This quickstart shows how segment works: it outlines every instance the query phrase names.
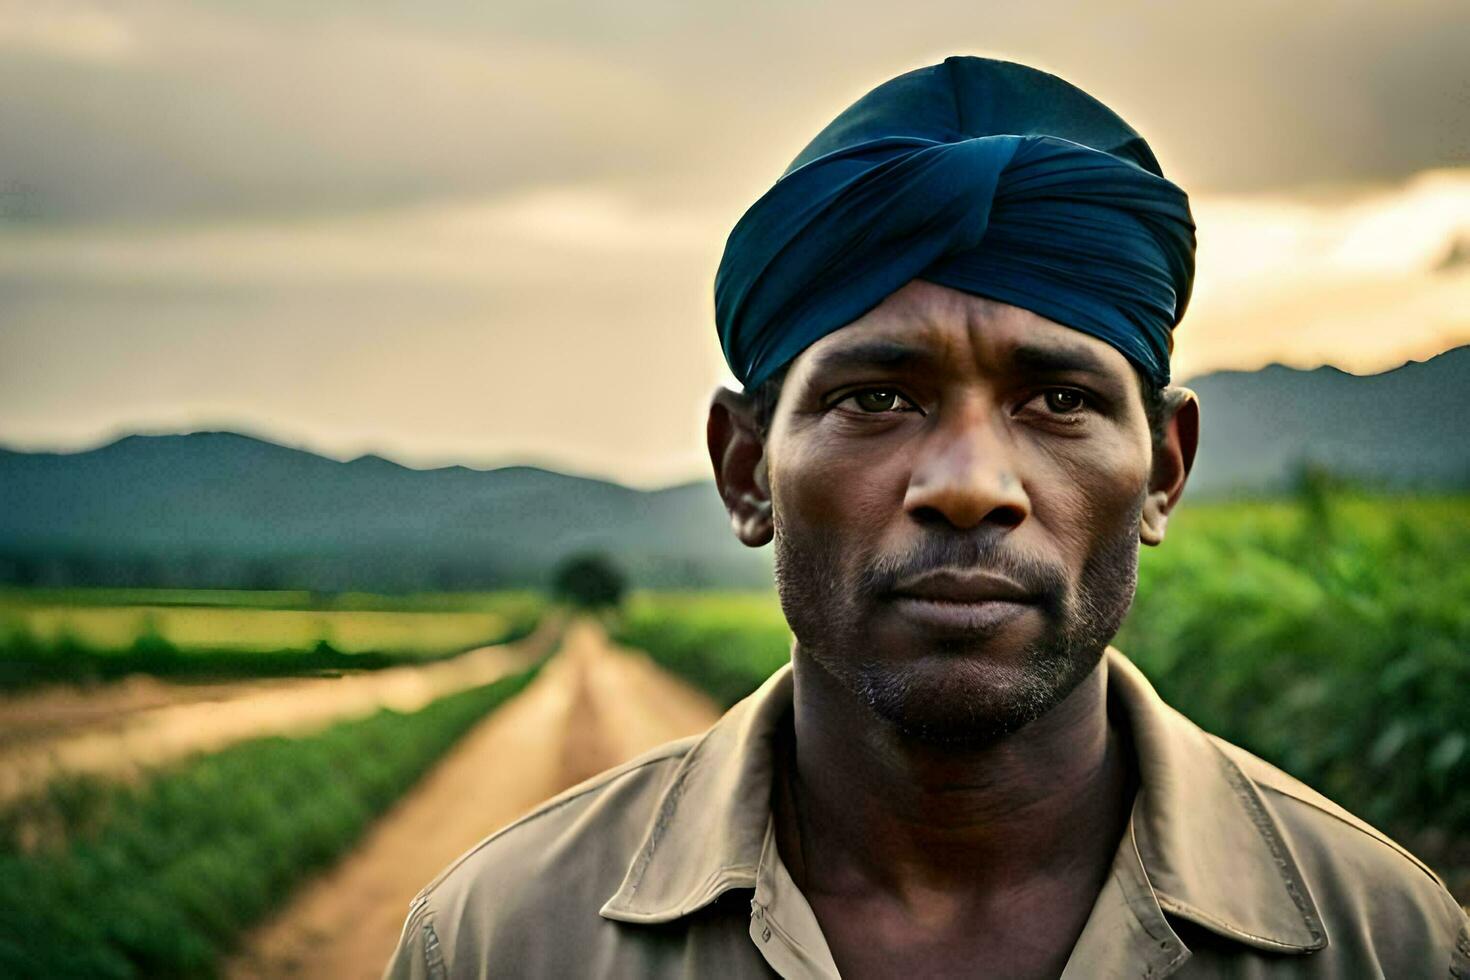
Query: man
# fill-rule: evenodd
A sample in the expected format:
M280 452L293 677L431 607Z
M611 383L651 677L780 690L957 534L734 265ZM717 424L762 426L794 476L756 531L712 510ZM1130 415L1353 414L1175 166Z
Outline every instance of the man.
M778 593L793 635L792 662L703 736L669 745L563 794L470 852L414 900L390 976L984 976L1003 977L1470 976L1470 937L1463 914L1430 871L1378 832L1264 762L1202 732L1163 703L1111 641L1133 597L1139 543L1159 545L1195 457L1200 405L1189 390L1168 387L1168 357L1193 281L1194 230L1184 193L1164 178L1145 141L1107 108L1056 77L1006 62L957 57L884 83L829 124L732 232L715 288L723 350L746 392L717 391L707 425L715 477L738 537L753 548L774 541Z

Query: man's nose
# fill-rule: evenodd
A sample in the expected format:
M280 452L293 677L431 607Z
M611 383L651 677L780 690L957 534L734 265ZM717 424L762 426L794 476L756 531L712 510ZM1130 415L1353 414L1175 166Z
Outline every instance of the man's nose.
M968 529L989 522L1005 528L1017 527L1030 514L1030 502L1016 467L1016 448L999 414L1000 409L971 402L956 410L927 436L912 472L904 502L905 509L916 521L927 522L941 518L957 528Z

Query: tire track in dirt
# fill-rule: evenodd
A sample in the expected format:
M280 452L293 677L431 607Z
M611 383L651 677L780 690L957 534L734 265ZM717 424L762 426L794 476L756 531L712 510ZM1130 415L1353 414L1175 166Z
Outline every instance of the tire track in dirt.
M53 739L91 729L120 727L139 713L169 706L205 702L223 702L298 683L300 678L272 678L210 682L174 682L143 674L135 674L112 682L94 685L60 684L29 692L0 696L0 751L7 751L19 745Z
M720 716L717 704L656 666L642 653L613 646L599 622L582 618L568 627L563 645L528 688L470 732L426 778L387 813L341 863L299 891L286 907L248 937L224 971L231 978L286 977L379 978L397 941L412 896L448 864L483 838L562 789L664 742L704 730Z

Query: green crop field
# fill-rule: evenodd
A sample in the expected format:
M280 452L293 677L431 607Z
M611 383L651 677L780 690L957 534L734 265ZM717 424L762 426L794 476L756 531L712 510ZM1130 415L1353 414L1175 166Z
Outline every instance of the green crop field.
M1445 870L1462 902L1470 893L1470 497L1356 496L1310 486L1294 499L1181 506L1161 547L1142 549L1138 597L1115 643L1143 669L1167 701L1206 728L1265 757L1407 843ZM728 704L750 691L788 657L790 637L774 594L718 596L644 593L629 603L617 639L642 649Z
M789 659L791 636L774 593L730 592L663 593L637 592L626 602L614 636L619 642L648 652L665 667L697 684L725 707L734 704Z
M47 681L106 680L134 672L173 676L251 676L376 667L441 656L526 635L544 610L544 599L530 592L395 596L346 595L314 598L310 593L185 590L67 590L0 590L0 686L14 687Z
M243 930L274 908L295 885L334 860L471 726L526 686L536 668L442 698L409 715L387 710L301 738L261 738L170 766L139 786L80 779L58 781L46 795L0 810L0 975L16 977L209 977Z

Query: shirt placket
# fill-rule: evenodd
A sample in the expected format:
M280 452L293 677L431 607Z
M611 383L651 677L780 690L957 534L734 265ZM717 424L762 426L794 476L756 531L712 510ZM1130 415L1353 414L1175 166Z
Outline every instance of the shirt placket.
M782 862L775 843L774 820L769 819L757 869L755 893L751 903L750 937L772 969L787 980L838 980L839 974L814 913Z
M1178 970L1190 956L1190 952L1169 924L1149 881L1136 845L1131 819L1116 852L1110 871L1064 969L1061 980L1070 980L1102 976L1143 980L1162 980Z

